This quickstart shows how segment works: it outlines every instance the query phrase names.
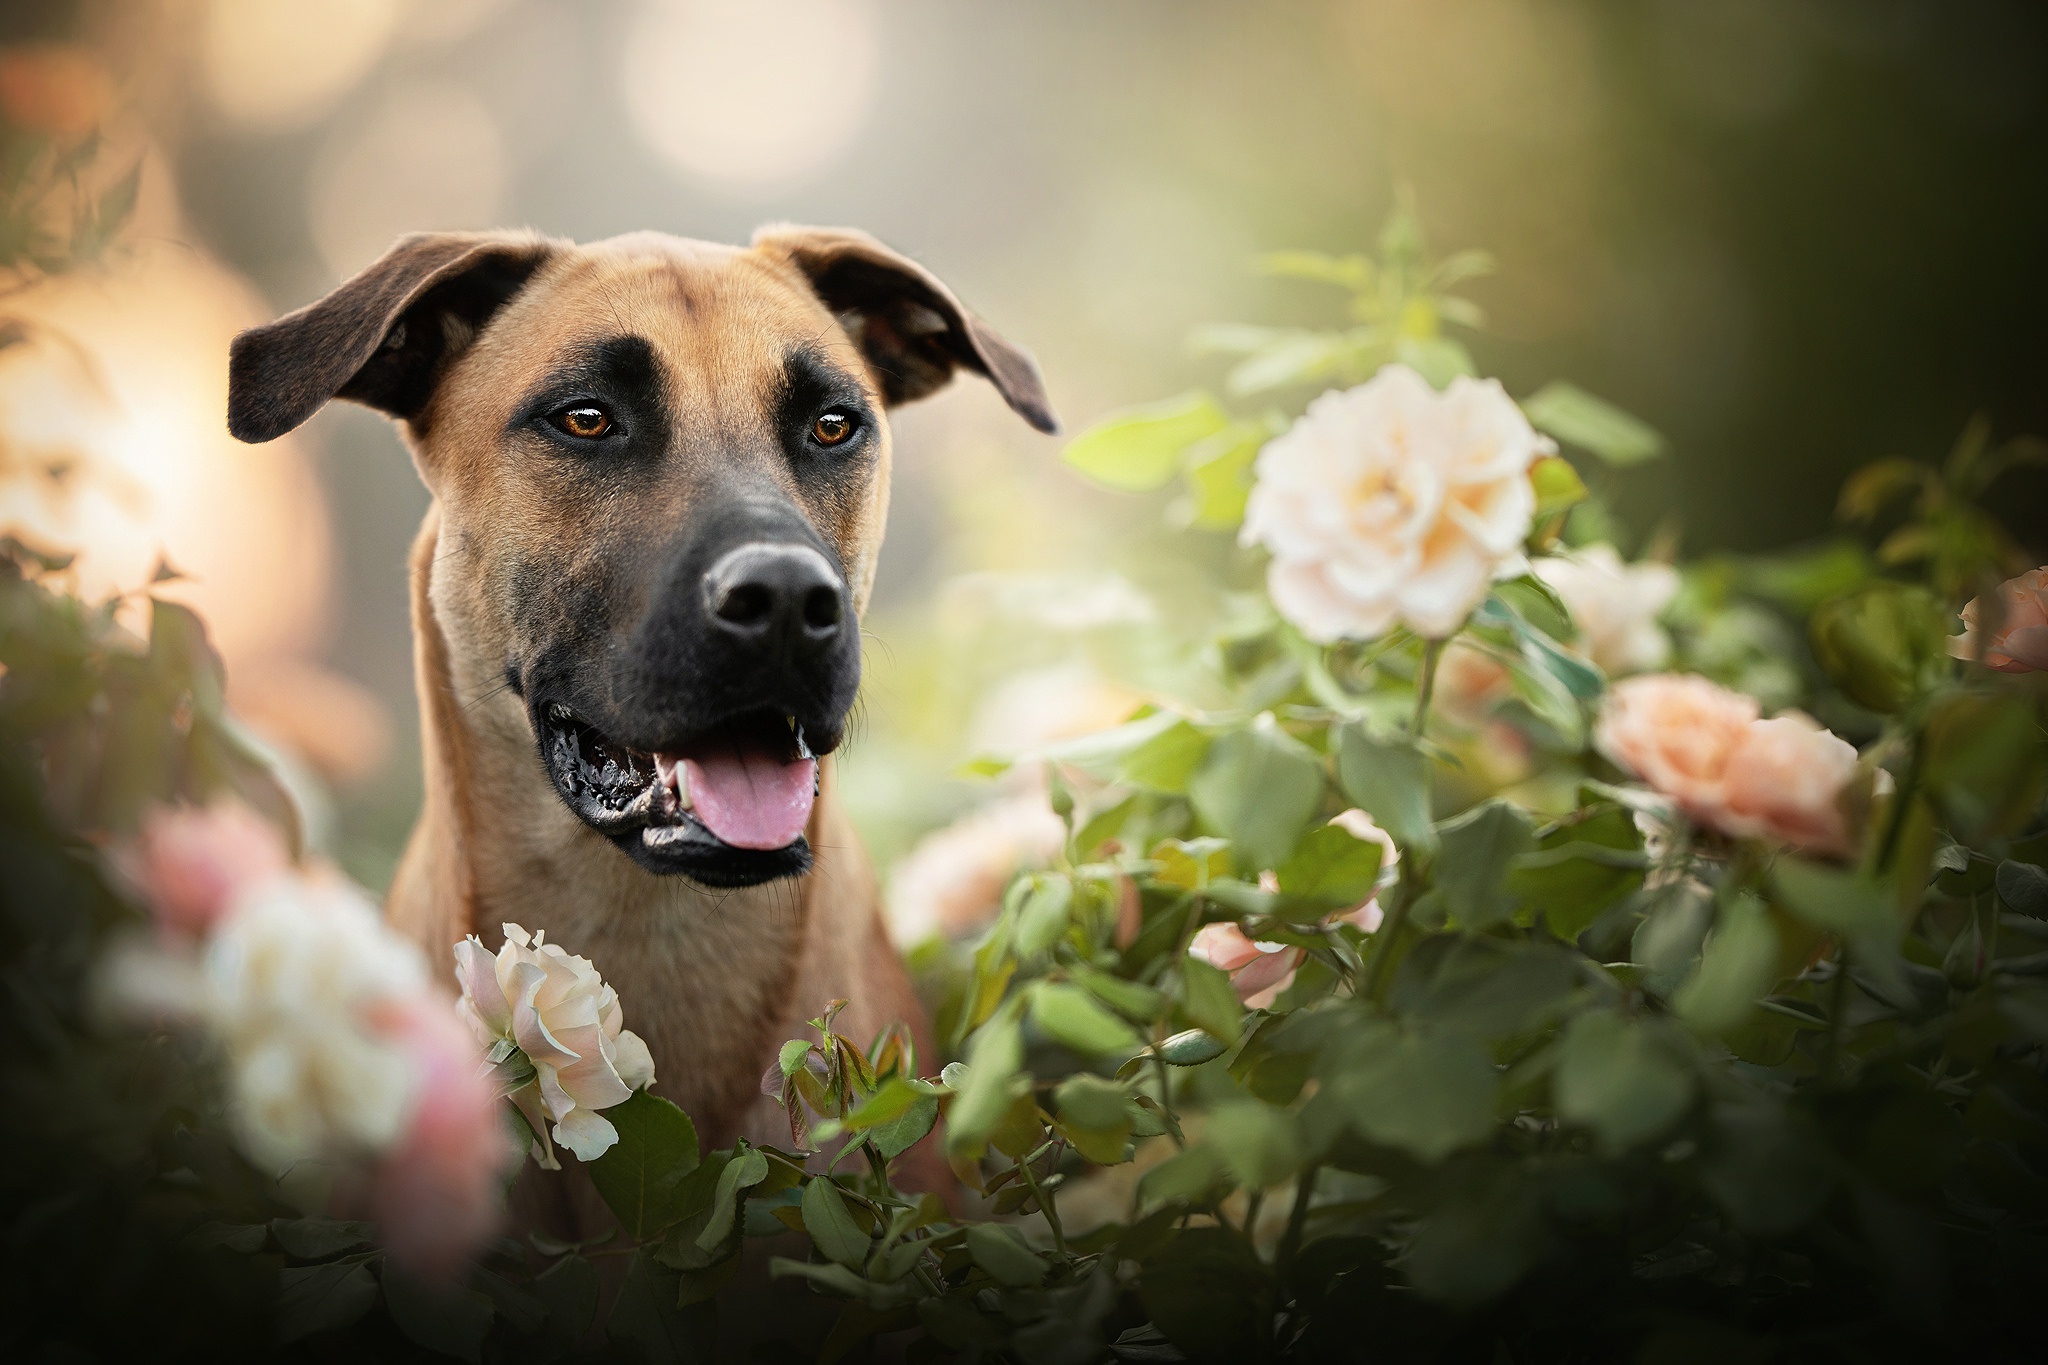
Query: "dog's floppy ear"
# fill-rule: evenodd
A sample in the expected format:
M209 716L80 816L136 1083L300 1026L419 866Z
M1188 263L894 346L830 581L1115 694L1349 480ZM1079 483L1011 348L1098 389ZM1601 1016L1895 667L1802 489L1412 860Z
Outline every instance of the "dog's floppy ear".
M315 303L236 336L230 348L228 429L243 442L269 441L299 426L332 397L351 399L405 420L419 416L446 366L558 246L533 234L423 233L402 237L383 257Z
M1056 433L1059 429L1036 365L1028 352L1009 343L959 302L949 289L928 271L865 233L850 229L771 225L755 233L754 248L786 259L805 275L824 304L839 316L878 378L885 400L892 404L915 400L939 389L962 366L987 377L1013 410L1041 432Z

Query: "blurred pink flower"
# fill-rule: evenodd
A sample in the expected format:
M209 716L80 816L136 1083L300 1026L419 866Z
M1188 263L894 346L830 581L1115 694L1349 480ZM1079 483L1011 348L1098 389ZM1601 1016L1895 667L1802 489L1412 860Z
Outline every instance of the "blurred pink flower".
M1189 955L1225 972L1242 1002L1252 1008L1267 1008L1293 981L1297 967L1307 954L1299 947L1250 939L1235 922L1219 922L1204 925L1190 942Z
M1599 750L1676 803L1693 820L1735 837L1766 839L1837 856L1851 852L1853 839L1839 798L1857 768L1856 749L1795 710L1764 721L1755 701L1696 675L1657 674L1626 679L1610 691L1595 734Z
M401 1048L410 1063L414 1081L413 1102L403 1132L385 1154L372 1177L370 1207L393 1257L419 1275L444 1282L453 1277L499 1226L503 1213L502 1184L508 1166L517 1157L494 1088L480 1066L480 1050L451 1007L441 999L422 997L393 1008L377 1020L380 1030Z
M1333 921L1353 924L1363 932L1375 932L1384 918L1378 897L1398 879L1398 866L1401 860L1400 852L1392 837L1360 809L1352 808L1333 816L1329 822L1363 841L1378 844L1382 850L1381 866L1374 892L1356 907L1335 917Z
M1729 834L1763 838L1842 857L1853 851L1850 828L1839 798L1857 768L1856 748L1795 710L1750 725L1729 756L1724 779L1723 807L1717 823Z
M1995 636L1981 641L1981 599L1973 599L1961 610L1966 632L1949 640L1949 652L1956 658L1977 659L1981 643L1983 664L2001 672L2048 671L2048 567L2034 569L2000 585L1997 591L2004 611Z
M144 813L139 839L125 861L128 873L163 926L186 935L203 935L211 930L241 893L288 870L290 860L278 830L242 803L221 801L207 807L156 807Z

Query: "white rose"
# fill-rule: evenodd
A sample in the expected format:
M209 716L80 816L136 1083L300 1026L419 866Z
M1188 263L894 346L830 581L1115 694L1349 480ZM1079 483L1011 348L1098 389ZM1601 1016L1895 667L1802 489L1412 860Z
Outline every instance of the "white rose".
M392 933L367 895L341 880L279 875L239 894L204 949L202 1012L226 1046L234 1121L249 1155L278 1172L310 1157L382 1149L400 1135L411 1109L415 1079L413 1061L382 1025L385 1014L419 998L427 989L425 967L413 945Z
M1280 613L1316 641L1377 636L1398 622L1429 638L1447 638L1485 597L1493 578L1519 558L1536 506L1527 468L1555 445L1537 433L1498 383L1459 377L1439 394L1412 368L1391 364L1362 386L1319 396L1288 431L1268 444L1259 455L1241 540L1270 550L1269 591Z
M537 1135L536 1158L548 1169L557 1166L548 1134L584 1161L594 1160L618 1142L617 1129L597 1111L617 1105L654 1081L653 1060L643 1041L625 1028L619 998L590 962L510 923L502 925L505 942L494 958L474 935L455 946L457 979L463 992L460 1013L506 1078L519 1083L508 1093ZM532 1069L528 1078L518 1061L522 1056Z
M1657 619L1678 591L1680 577L1672 566L1652 561L1626 564L1610 544L1595 544L1566 556L1537 559L1531 566L1534 573L1557 593L1580 631L1579 651L1612 677L1661 669L1670 657L1671 640Z

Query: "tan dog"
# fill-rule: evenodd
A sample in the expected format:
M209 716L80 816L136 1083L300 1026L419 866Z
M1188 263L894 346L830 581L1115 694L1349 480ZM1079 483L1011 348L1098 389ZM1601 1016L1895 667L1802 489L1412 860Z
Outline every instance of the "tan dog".
M397 417L434 501L413 548L411 575L426 801L390 895L389 916L439 961L469 932L495 946L509 920L595 961L657 1059L658 1090L692 1114L707 1145L789 1138L758 1084L780 1045L832 998L848 998L843 1027L862 1041L893 1019L911 1020L924 1059L933 1055L919 1006L883 928L875 879L835 798L828 755L841 741L860 675L859 620L871 585L889 497L890 439L884 408L934 392L961 366L986 376L1024 419L1048 433L1056 426L1032 359L994 334L922 268L856 231L785 227L763 230L748 250L641 233L585 247L526 235L414 235L321 301L237 338L232 349L228 427L243 441L268 441L298 426L333 396L359 401Z

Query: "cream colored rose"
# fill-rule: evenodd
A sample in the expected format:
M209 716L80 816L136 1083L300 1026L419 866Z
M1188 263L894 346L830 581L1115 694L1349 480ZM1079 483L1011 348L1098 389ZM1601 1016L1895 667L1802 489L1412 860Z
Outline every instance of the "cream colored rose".
M1533 560L1532 571L1559 595L1579 630L1578 651L1613 678L1661 668L1670 656L1671 640L1657 619L1678 591L1679 578L1672 566L1651 561L1626 564L1610 544L1595 544L1566 556Z
M1226 973L1241 1001L1250 1008L1268 1008L1293 981L1300 962L1307 956L1304 950L1297 946L1250 939L1235 922L1220 922L1204 925L1190 942L1189 955Z
M617 1129L597 1111L615 1106L654 1081L653 1061L643 1041L625 1028L619 998L590 962L508 922L500 950L493 956L474 935L455 946L457 979L462 991L460 1012L510 1088L508 1094L536 1134L535 1157L545 1168L557 1168L549 1135L585 1162L596 1159L618 1141Z
M226 1045L233 1119L246 1151L261 1164L278 1172L309 1158L384 1149L403 1132L414 1100L415 1068L406 1048L381 1026L390 1010L427 996L426 972L414 946L389 931L376 907L362 891L341 880L282 876L265 880L241 893L206 945L201 962L204 1020Z
M1268 589L1279 612L1315 641L1377 636L1398 623L1434 639L1450 636L1485 596L1500 569L1517 561L1536 506L1527 468L1555 445L1537 433L1497 382L1459 377L1439 394L1411 368L1390 364L1361 387L1322 394L1293 426L1260 452L1241 539L1271 551Z
M2048 671L2048 567L2034 569L2002 584L1997 591L2002 604L2002 616L1995 636L1983 641L1980 599L1972 599L1960 613L1967 630L1949 641L1950 654L1961 659L1978 659L1980 650L1984 665L2003 672Z
M1764 721L1754 700L1696 675L1651 674L1625 680L1610 690L1595 734L1601 752L1675 802L1694 821L1735 837L1760 838L1837 856L1852 852L1853 840L1840 799L1858 764L1855 748L1795 710Z

